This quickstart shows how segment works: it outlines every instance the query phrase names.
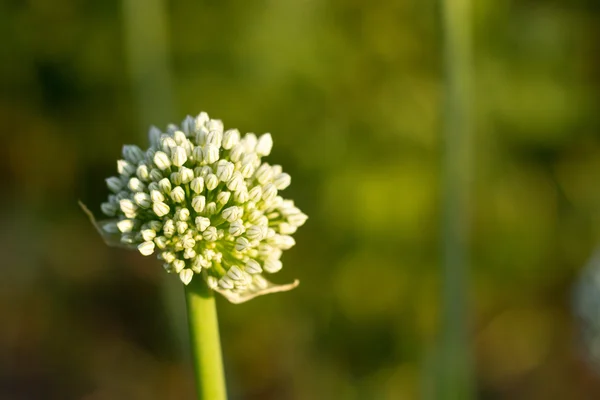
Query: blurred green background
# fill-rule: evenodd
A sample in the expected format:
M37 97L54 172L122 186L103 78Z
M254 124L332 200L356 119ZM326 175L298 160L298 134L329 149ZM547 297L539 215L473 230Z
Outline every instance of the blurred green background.
M231 399L431 399L440 316L441 260L441 146L442 52L438 6L434 0L365 1L349 0L174 1L160 0L3 0L0 4L0 177L1 260L0 294L0 399L192 399L192 368L186 353L184 305L176 277L165 275L157 261L132 252L106 247L76 203L80 198L96 212L107 193L103 178L114 174L122 143L144 144L150 123L162 127L204 110L243 132L272 132L276 144L269 161L283 165L294 181L286 192L311 219L295 236L298 245L284 255L284 270L273 279L280 284L298 278L302 284L292 292L262 297L237 307L220 298L218 306L229 391ZM475 135L470 227L472 234L468 300L470 345L478 399L588 399L600 397L600 381L584 357L570 303L573 283L600 239L600 19L600 3L590 0L477 0L473 9Z

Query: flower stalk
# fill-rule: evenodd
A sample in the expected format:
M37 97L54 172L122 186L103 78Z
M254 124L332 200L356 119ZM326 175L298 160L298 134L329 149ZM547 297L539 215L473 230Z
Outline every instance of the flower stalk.
M202 279L192 279L185 289L186 304L192 356L198 400L227 400L218 324L215 298L213 292Z

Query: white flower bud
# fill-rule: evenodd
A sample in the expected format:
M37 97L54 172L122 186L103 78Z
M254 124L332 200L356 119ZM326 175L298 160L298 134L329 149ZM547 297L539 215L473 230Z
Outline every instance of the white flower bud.
M195 223L197 228L200 232L204 232L210 225L210 219L205 217L204 217L199 216L195 218Z
M182 146L187 140L185 133L179 130L176 130L173 134L173 138L177 145Z
M236 220L230 224L229 231L230 234L234 236L239 236L244 233L245 229L243 222L240 220Z
M149 181L150 179L148 166L144 164L140 164L136 170L136 174L139 179L143 181Z
M249 197L247 189L244 187L241 188L234 193L234 199L237 203L242 204L246 203L248 201Z
M154 202L164 202L165 199L163 194L160 191L156 190L152 190L150 193L151 200Z
M251 211L250 211L247 217L248 221L253 224L256 224L263 215L263 213L258 210L253 210Z
M123 213L129 218L134 218L138 207L129 199L121 199L119 202L120 208Z
M218 285L219 287L218 279L213 276L208 276L206 279L207 286L211 289L215 289Z
M213 174L208 174L205 179L205 182L207 190L213 190L217 187L218 183L218 178Z
M212 242L217 240L217 231L215 227L213 226L209 226L203 233L203 238L207 241Z
M184 261L180 259L177 259L172 262L173 269L174 267L174 272L178 273L179 274L185 267L185 261Z
M120 242L128 245L133 244L135 241L132 233L122 233L120 240Z
M273 182L276 187L278 190L282 190L286 188L290 185L291 181L291 177L289 174L285 173L281 173L274 178Z
M282 222L279 226L279 230L280 234L286 235L290 235L296 232L297 231L297 227L293 225L288 223Z
M217 210L217 206L215 202L211 202L206 205L206 213L209 215L213 215L215 214Z
M108 187L112 192L117 193L123 188L123 183L120 178L116 177L111 177L106 179L106 182Z
M175 222L171 219L167 219L169 220L166 220L163 226L163 231L166 237L168 238L172 236L175 232Z
M163 170L164 170L168 169L171 165L170 159L166 153L162 151L157 151L154 156L153 160L158 169Z
M296 227L301 227L299 226L305 225L304 224L308 218L308 216L302 212L294 214L288 216L288 223Z
M118 208L116 204L111 202L105 202L101 204L101 209L104 214L108 216L115 216L115 215L118 210Z
M254 202L256 203L261 200L262 192L262 187L260 186L254 186L249 192L249 200Z
M277 195L277 190L274 184L269 183L263 187L263 193L262 197L263 201L268 202L269 202L274 199Z
M263 271L260 265L256 260L252 259L248 259L245 266L245 272L249 273L250 274L257 274Z
M181 183L185 184L191 182L194 178L194 174L192 169L185 167L181 167L179 173L181 181Z
M170 182L174 185L181 185L182 183L181 175L180 172L174 172L170 174L169 178Z
M219 150L216 146L208 144L204 146L203 151L203 159L207 164L211 164L219 160Z
M146 188L144 184L136 177L134 177L129 180L128 185L129 189L134 192L141 192L145 190Z
M174 262L176 259L176 257L174 253L169 251L165 251L160 253L159 258L164 260L165 261L170 264Z
M122 153L124 158L129 162L136 165L145 159L145 154L138 146L134 145L124 145Z
M161 171L158 169L154 168L150 170L149 177L153 182L157 182L163 179L163 175Z
M236 191L240 190L244 185L244 179L240 172L236 171L233 175L231 179L227 184L228 189L235 192Z
M161 142L161 148L164 153L168 155L172 154L172 149L176 147L178 145L177 144L173 138L167 134L163 135L162 135L160 140Z
M179 273L179 277L182 283L187 286L191 281L192 279L194 274L192 270L190 269L184 269Z
M255 151L260 156L266 156L270 154L273 145L273 141L271 136L270 133L266 133L262 135L261 136L258 140Z
M151 241L146 241L138 245L138 249L141 254L145 256L147 256L151 255L154 251L155 247L155 243Z
M161 191L165 194L170 194L172 189L171 183L169 179L167 178L162 178L158 183L158 185Z
M118 222L117 221L117 226L120 232L127 233L125 232L130 232L133 230L134 226L135 225L133 220L127 219L125 219Z
M150 195L144 192L139 192L134 195L134 199L135 201L140 207L145 208L149 208L152 204L151 200Z
M186 232L188 228L188 224L186 222L182 221L176 221L175 224L177 232L181 235L185 233Z
M187 156L186 152L184 148L180 146L176 146L176 147L172 149L171 160L173 165L180 167L184 165L187 160Z
M223 132L219 131L211 130L206 137L206 144L214 146L218 148L221 147L222 137L222 133Z
M190 186L193 191L198 194L202 192L204 189L204 179L201 177L197 177L192 180Z
M227 276L236 281L240 281L244 279L244 277L242 272L238 267L234 265L227 271Z
M227 191L222 191L224 192L220 192L217 196L217 202L222 205L226 204L229 200L231 196L231 193Z
M183 189L179 186L176 186L171 192L170 196L173 201L177 203L182 203L185 199L185 193Z
M165 249L167 245L168 241L168 239L164 236L159 236L155 238L154 241L156 245L159 249Z
M153 211L158 217L162 217L168 214L170 210L170 208L166 203L162 202L154 202L152 207Z
M227 208L222 211L222 217L229 222L232 222L240 218L241 214L241 211L239 207L235 206L232 206Z
M292 236L286 235L275 235L271 240L276 246L283 250L287 250L294 246L295 245L295 241Z
M234 288L234 284L232 280L226 276L223 276L218 282L219 286L223 289L227 290L232 289Z
M236 129L230 129L225 132L223 136L222 147L227 150L231 149L234 146L240 141L240 134L238 130Z
M191 249L195 247L196 243L196 242L192 237L186 236L182 239L182 241L183 247L187 249Z
M241 143L239 143L236 145L231 149L229 157L231 161L236 162L240 161L244 153L244 145Z
M244 149L246 153L250 153L255 151L256 147L258 141L256 135L253 133L247 133L243 139L242 142L244 146Z
M230 162L224 160L220 160L217 166L216 177L222 182L228 182L232 178L234 171L234 164Z
M282 266L282 262L280 260L274 259L268 259L266 260L265 260L263 268L266 272L271 273L275 273L281 270Z
M156 231L155 231L152 229L143 229L141 232L142 237L144 241L152 241L156 236Z
M135 173L136 169L134 165L129 162L125 160L118 160L117 163L117 170L120 175L129 176Z
M272 178L273 174L272 169L268 164L264 163L256 170L255 174L255 178L259 183L263 185L270 181Z
M223 131L223 124L221 120L217 119L210 119L207 123L206 125L210 132L211 131L217 131L222 133Z
M190 215L190 211L186 208L180 208L182 209L178 209L175 214L175 219L181 221L186 221L189 219Z
M206 202L205 196L200 195L202 196L195 196L192 200L192 207L196 212L200 213L204 210Z
M266 227L254 225L253 225L247 229L246 235L250 240L254 240L258 241L262 240L265 236L266 234Z
M235 249L240 252L242 252L248 248L250 247L250 242L244 237L240 237L236 239L235 245Z

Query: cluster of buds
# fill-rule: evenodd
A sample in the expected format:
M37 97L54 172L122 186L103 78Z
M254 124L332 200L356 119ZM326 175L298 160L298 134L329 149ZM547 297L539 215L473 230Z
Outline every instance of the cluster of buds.
M260 159L270 154L273 142L270 134L266 133L258 137L250 132L242 137L237 129L224 130L223 123L202 112L196 117L187 116L180 126L170 125L165 133L153 126L149 132L150 148L145 151L134 145L123 146L123 159L117 161L118 175L106 179L107 187L112 193L101 207L103 213L112 219L99 224L104 236L117 238L121 245L137 248L143 256L157 254L167 272L177 274L186 286L195 277L202 277L209 287L224 294L233 301L252 297L263 292L286 290L284 286L276 286L266 280L263 273L276 273L282 268L281 254L295 244L292 234L305 223L307 216L297 208L292 200L285 200L279 193L290 185L291 177L278 165L270 165Z

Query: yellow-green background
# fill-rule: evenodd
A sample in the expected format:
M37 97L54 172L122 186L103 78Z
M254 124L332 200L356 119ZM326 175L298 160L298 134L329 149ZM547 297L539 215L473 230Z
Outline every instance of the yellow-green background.
M0 399L193 399L191 364L187 358L182 297L177 297L176 277L166 275L156 260L105 246L76 204L80 198L96 212L107 193L103 178L114 174L122 143L144 144L148 124L164 125L203 110L244 132L271 132L276 143L269 161L282 164L294 181L286 192L311 218L296 235L297 246L283 255L284 270L273 279L281 283L300 278L301 286L292 292L266 296L236 307L219 298L218 306L229 391L232 399L420 399L432 393L440 304L441 131L442 67L438 8L434 0L362 1L354 0L166 1L3 0L0 4ZM591 399L600 397L600 381L583 358L571 306L572 285L600 238L600 6L596 1L476 0L473 9L475 136L470 228L472 233L468 304L477 399ZM160 66L150 72L144 95L134 83L135 59L147 55Z

